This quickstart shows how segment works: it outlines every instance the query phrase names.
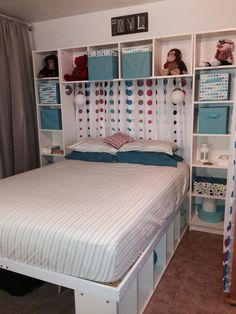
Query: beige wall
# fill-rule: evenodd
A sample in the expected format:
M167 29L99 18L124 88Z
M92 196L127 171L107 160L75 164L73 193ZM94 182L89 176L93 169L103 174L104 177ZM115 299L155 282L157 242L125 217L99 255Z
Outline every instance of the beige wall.
M95 13L64 18L41 22L34 24L35 46L35 50L45 50L50 49L85 45L133 40L143 38L150 38L162 35L191 33L230 28L236 28L236 0L227 0L225 3L220 0L168 0L166 1L148 4L113 10L103 11ZM149 32L129 35L111 37L111 17L138 13L147 11L149 15Z

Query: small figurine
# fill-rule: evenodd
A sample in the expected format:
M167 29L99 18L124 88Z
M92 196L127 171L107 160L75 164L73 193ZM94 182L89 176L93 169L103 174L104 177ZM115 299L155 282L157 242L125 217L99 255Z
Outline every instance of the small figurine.
M58 60L56 55L49 55L44 59L45 65L43 69L39 71L38 78L51 77L57 77L59 76L58 67Z
M228 39L222 39L224 40L219 40L217 44L217 50L215 56L215 58L208 62L200 62L199 65L201 67L213 66L228 65L232 65L233 61L233 56L232 52L234 49L234 42Z
M67 81L74 81L87 80L88 78L88 64L87 66L88 61L88 57L87 55L83 55L75 58L75 65L76 65L71 74L66 74L64 75L64 79Z
M174 75L187 74L187 68L185 64L182 60L182 54L180 50L175 48L176 49L171 49L168 53L167 57L167 61L164 65L164 69L161 70L161 74L164 75Z

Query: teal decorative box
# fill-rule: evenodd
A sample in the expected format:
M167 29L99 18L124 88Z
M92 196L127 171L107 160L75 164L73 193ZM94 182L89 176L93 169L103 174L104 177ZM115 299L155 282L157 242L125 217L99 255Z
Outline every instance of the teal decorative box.
M229 107L225 106L214 106L209 107L199 107L199 116L198 114L199 122L199 127L198 129L199 133L210 134L227 134L228 132L228 127Z
M199 88L199 100L201 101L212 100L212 101L217 100L227 100L229 99L230 91L230 73L224 73L220 72L222 73L201 74L200 73Z
M60 104L60 95L59 82L54 80L42 80L38 82L39 101L40 104Z
M118 56L116 51L110 50L100 50L98 51L90 52L88 56L88 62L89 80L111 80L117 78L118 78Z
M147 46L146 46L141 47L123 48L122 51L122 78L141 78L148 77L152 76L152 54L151 47Z
M61 110L58 108L46 107L42 107L40 108L41 120L41 129L57 130L61 130L62 129Z

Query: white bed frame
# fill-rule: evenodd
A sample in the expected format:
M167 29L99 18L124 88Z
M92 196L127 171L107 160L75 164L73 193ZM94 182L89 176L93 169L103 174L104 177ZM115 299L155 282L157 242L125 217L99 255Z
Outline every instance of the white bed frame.
M0 258L0 268L12 271L58 285L66 287L74 290L75 302L75 310L76 314L95 314L99 313L106 314L138 314L143 312L169 263L182 237L188 226L188 211L185 204L188 204L188 193L187 193L176 210L172 214L160 230L154 237L151 242L122 280L117 286L99 283L38 268L4 258ZM157 261L154 265L154 249L157 256Z

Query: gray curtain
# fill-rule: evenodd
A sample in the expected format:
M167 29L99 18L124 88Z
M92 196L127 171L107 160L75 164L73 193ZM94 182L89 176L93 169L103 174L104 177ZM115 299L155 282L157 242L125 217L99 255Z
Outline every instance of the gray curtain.
M0 178L6 177L38 167L39 163L38 158L38 143L37 138L36 115L33 80L32 61L32 54L31 50L28 26L26 24L0 16L0 58L1 62L0 79Z

